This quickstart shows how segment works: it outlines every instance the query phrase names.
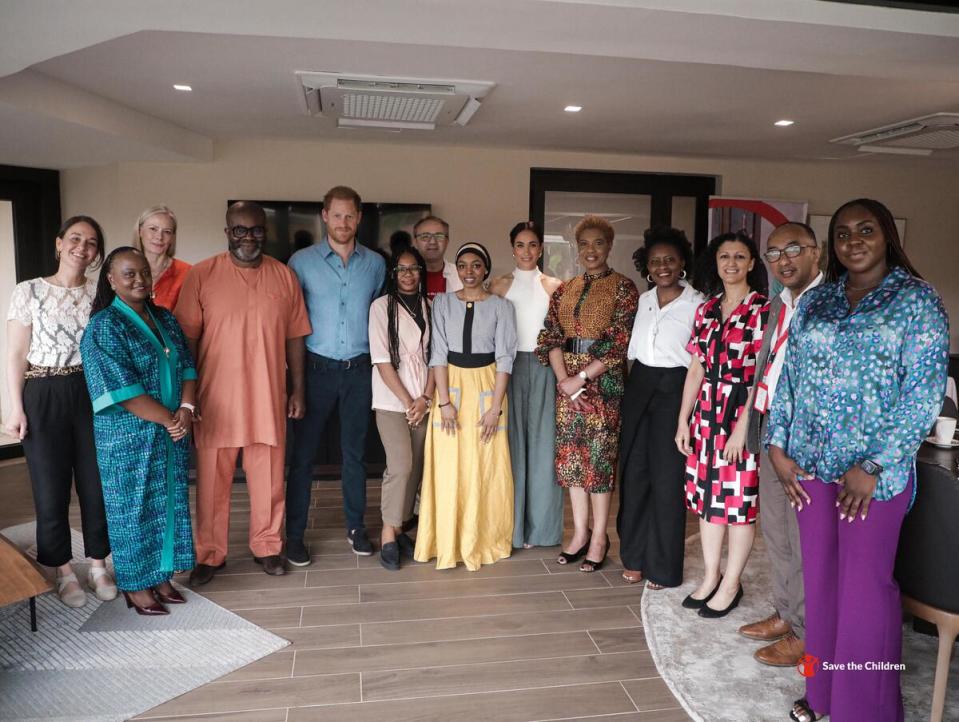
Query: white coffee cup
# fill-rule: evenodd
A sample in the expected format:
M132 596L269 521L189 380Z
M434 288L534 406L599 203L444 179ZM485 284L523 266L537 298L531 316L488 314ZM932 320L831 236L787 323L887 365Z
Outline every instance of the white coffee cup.
M945 444L952 443L958 419L945 416L939 416L935 424L935 438L937 442Z

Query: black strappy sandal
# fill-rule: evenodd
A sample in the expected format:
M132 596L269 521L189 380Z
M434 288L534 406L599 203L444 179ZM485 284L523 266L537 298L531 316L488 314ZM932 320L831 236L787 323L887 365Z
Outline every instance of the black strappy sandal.
M604 564L611 546L610 540L607 534L605 550L601 559L597 561L586 558L581 565L579 570L584 573L592 573L600 570Z
M574 563L583 557L587 553L590 543L591 533L591 529L588 529L588 537L587 541L583 547L573 553L568 553L562 550L556 560L556 564L565 565Z
M809 704L807 698L800 698L794 702L793 708L790 712L789 717L793 722L814 722L822 719L824 715L820 715L816 714ZM797 715L797 707L799 711Z

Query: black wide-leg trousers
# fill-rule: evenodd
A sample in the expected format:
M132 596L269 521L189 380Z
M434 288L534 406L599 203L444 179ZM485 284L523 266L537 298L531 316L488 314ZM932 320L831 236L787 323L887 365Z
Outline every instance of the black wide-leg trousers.
M620 507L617 518L621 560L626 569L642 572L646 579L665 586L677 586L682 584L686 509L684 488L685 458L677 449L674 440L687 368L669 368L649 367L634 361L627 383L622 403Z
M37 562L48 567L58 567L72 560L71 534L68 513L74 481L80 506L84 548L87 557L103 560L110 552L106 518L94 440L92 408L83 374L75 373L70 375L31 379L24 382L23 399L29 432L22 442L30 474L37 519Z

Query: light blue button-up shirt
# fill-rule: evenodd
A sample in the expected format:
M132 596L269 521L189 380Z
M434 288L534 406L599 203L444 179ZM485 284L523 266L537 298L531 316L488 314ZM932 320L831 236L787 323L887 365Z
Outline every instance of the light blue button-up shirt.
M379 296L385 280L385 262L379 254L357 243L347 265L330 247L328 238L324 237L320 243L297 252L290 258L289 267L295 272L303 289L305 301L313 331L305 340L306 346L310 352L336 360L346 360L369 352L368 324L370 307L373 300Z
M940 411L946 386L949 348L948 319L940 298L929 284L913 277L900 267L894 267L879 287L868 294L851 312L845 293L845 275L839 282L820 285L804 294L789 327L789 342L784 366L771 407L766 443L782 448L801 468L827 482L834 482L856 464L868 459L883 467L873 497L883 502L904 491L914 468L916 452Z

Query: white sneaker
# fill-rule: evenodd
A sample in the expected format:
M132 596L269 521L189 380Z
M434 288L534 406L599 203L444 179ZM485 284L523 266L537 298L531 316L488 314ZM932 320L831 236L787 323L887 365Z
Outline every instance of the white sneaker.
M117 597L118 591L115 582L109 573L106 568L90 566L87 578L87 583L89 587L101 601L111 601Z
M87 600L87 596L80 586L76 574L72 573L71 574L57 577L57 593L62 602L67 606L73 608L79 608L85 606ZM67 588L71 583L77 585L71 589Z

